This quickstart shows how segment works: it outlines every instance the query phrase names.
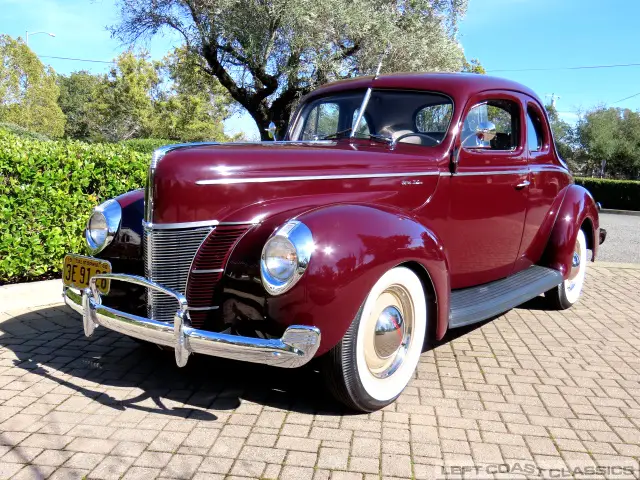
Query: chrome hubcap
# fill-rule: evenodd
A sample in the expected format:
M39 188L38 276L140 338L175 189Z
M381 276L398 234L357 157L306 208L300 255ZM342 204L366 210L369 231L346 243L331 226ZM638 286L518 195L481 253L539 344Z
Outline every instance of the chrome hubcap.
M365 359L368 368L373 375L379 378L385 378L393 374L402 364L410 343L414 322L413 313L414 309L409 293L403 286L394 285L387 288L378 298L368 320L369 327L367 331L365 342Z
M388 358L401 346L404 335L404 321L400 312L395 306L389 306L384 309L378 318L375 328L374 349L379 358Z
M576 241L575 247L572 259L572 263L571 268L568 279L568 285L567 287L570 292L575 286L577 278L581 268L581 246L579 241Z
M574 251L572 265L573 268L578 267L579 267L580 263L580 257L578 253Z

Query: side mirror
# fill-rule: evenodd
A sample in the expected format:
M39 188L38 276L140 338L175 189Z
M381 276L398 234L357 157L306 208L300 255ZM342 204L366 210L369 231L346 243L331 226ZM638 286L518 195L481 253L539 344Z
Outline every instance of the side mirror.
M272 120L268 126L268 127L269 128L265 129L268 133L270 138L274 140L275 141L277 141L276 134L276 126L274 122Z
M488 142L495 138L496 134L496 127L494 123L489 121L485 121L480 123L476 129L476 135L479 140Z
M462 139L459 146L455 147L451 152L450 171L452 174L456 172L459 164L460 151L463 147L474 148L474 147L466 144L471 138L475 137L475 144L482 145L477 142L489 142L495 138L497 133L495 123L488 121L484 121L479 124L474 132ZM475 148L480 148L482 147L476 146Z

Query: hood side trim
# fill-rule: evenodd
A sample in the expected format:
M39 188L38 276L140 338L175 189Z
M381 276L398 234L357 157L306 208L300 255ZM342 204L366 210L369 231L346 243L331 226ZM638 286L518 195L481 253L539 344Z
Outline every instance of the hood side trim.
M224 185L248 183L264 183L283 182L300 181L323 180L357 179L372 178L408 177L413 176L436 176L440 175L440 171L425 171L421 172L385 173L374 174L350 174L330 175L308 176L294 176L272 177L240 178L223 178L198 180L194 183L198 185Z

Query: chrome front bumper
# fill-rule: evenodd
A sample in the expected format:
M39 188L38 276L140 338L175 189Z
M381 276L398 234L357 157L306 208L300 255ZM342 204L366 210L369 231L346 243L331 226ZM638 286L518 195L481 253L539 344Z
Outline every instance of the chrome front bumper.
M81 292L67 287L63 288L63 297L67 305L82 315L85 335L90 338L98 325L135 338L174 348L177 365L181 367L186 365L190 353L196 353L287 368L295 368L303 365L313 358L319 346L321 335L318 328L307 326L288 326L281 339L261 339L200 330L189 326L189 308L185 296L142 277L122 274L102 274L91 277L90 286ZM131 283L155 290L175 298L178 304L173 324L158 321L119 311L101 304L101 296L94 282L100 278Z

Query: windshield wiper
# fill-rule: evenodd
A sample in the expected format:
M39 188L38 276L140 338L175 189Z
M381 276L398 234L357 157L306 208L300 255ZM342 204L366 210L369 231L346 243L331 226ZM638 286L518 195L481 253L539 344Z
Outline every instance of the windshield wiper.
M325 140L334 138L338 138L343 134L351 132L352 128L350 128L330 134L320 138L319 140Z
M365 134L369 139L374 140L380 141L389 144L393 142L392 138L387 137L383 135L371 134Z
M361 138L368 139L381 142L388 144L392 143L392 139L388 137L381 135L366 133L356 133L353 138ZM334 138L338 138L344 134L349 133L353 129L349 128L344 130L333 133L320 138L320 140L325 140Z
M383 135L374 134L366 133L356 133L356 138L363 138L381 142L388 144L392 143L392 139Z

